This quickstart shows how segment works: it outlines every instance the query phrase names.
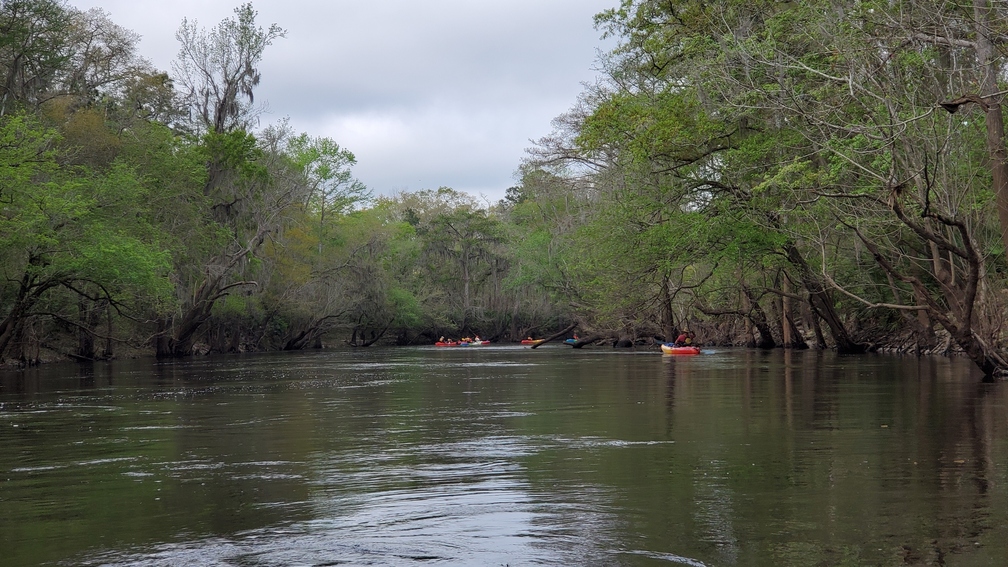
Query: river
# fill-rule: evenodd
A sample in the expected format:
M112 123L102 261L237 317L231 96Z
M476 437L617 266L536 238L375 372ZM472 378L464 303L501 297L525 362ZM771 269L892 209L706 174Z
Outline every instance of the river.
M1008 413L1005 384L983 384L967 360L873 355L842 357L832 353L711 349L698 356L672 356L650 351L492 346L455 348L382 348L198 358L182 361L133 360L83 366L61 364L0 375L0 564L112 566L419 565L624 565L757 566L952 565L1001 567L1008 564Z

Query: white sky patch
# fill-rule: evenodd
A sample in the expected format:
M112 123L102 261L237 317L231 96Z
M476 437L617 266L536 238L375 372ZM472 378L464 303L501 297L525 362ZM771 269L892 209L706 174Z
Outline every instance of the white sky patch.
M255 100L267 105L263 126L288 116L295 130L331 138L354 153L359 161L354 174L376 194L449 186L462 191L502 198L531 141L550 133L550 120L573 106L585 82L594 82L597 53L612 47L593 26L593 15L619 4L619 0L259 0L252 3L258 14L257 23L264 28L275 22L288 32L267 49L259 68L262 78ZM143 36L138 50L159 68L168 71L180 48L173 35L185 17L207 30L230 16L242 0L68 0L81 10L100 6L114 22Z
M335 139L355 153L358 161L355 171L362 180L371 180L368 186L380 185L393 191L431 189L445 185L475 194L486 193L501 198L507 187L513 185L513 153L506 148L508 140L518 139L525 134L525 125L510 120L508 115L495 115L491 109L477 112L438 106L432 106L421 110L402 109L397 112L357 114L333 117L317 126L317 133ZM487 171L499 173L497 177L487 175Z

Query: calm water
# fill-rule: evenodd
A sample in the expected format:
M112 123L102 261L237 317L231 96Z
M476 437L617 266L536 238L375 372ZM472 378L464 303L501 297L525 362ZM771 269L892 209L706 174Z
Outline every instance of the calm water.
M198 359L182 362L127 361L90 367L58 366L0 376L0 565L313 565L679 565L700 566L1007 565L1008 561L1008 384L984 385L966 361L718 349L692 358L644 352L491 346L465 349L406 348Z

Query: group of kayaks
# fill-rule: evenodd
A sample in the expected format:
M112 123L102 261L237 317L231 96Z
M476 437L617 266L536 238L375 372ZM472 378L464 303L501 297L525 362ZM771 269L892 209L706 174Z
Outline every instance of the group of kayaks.
M663 343L660 348L664 354L677 355L696 355L701 353L701 349L693 345L677 345L673 343ZM437 341L434 346L441 347L470 346L480 346L490 344L490 341L480 340L482 341ZM521 345L537 345L543 343L546 339L533 339L529 338L521 341ZM569 338L564 341L567 345L577 343L577 339Z
M482 340L478 341L472 340L474 341L441 341L435 342L435 346L440 347L472 346L478 346L489 345L491 341Z

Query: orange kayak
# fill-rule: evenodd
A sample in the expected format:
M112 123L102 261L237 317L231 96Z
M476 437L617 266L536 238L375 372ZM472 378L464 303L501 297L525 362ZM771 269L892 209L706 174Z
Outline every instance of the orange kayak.
M675 346L671 344L662 344L661 347L662 352L666 354L685 355L693 355L700 354L701 350L699 347L693 346Z

